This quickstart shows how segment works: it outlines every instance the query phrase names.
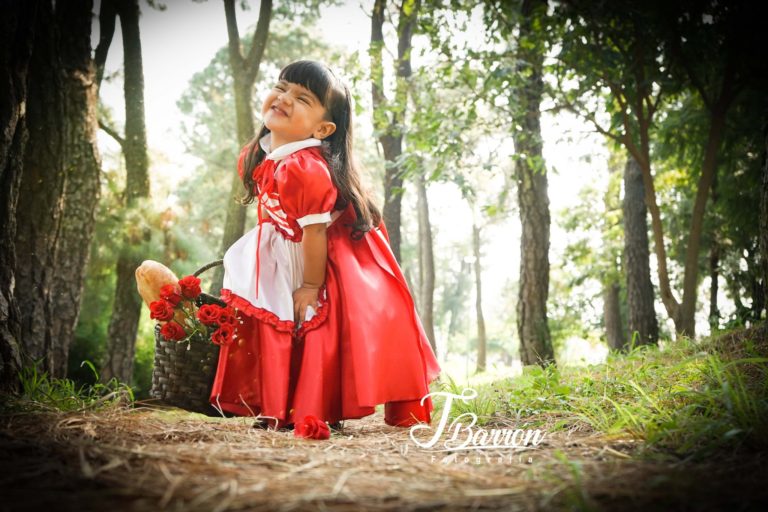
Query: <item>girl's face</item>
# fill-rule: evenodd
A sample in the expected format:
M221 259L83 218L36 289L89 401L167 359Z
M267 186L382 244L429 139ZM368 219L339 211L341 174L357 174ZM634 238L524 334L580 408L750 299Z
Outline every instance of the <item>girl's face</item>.
M308 89L298 84L280 80L267 95L262 106L262 116L264 124L272 134L272 145L273 149L279 144L283 144L313 137L322 139L332 134L336 127L334 123L325 119L326 110L314 93Z

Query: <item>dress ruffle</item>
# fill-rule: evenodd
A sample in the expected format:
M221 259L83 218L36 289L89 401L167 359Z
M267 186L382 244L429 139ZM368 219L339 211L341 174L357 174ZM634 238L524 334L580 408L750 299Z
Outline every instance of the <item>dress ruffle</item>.
M220 298L230 306L273 327L280 332L294 333L295 329L295 322L290 320L282 320L274 313L264 308L254 306L251 302L227 289L221 289ZM325 284L319 289L318 296L318 301L319 305L314 316L309 320L302 322L294 337L300 339L304 337L306 333L320 326L326 319L328 314L326 286Z

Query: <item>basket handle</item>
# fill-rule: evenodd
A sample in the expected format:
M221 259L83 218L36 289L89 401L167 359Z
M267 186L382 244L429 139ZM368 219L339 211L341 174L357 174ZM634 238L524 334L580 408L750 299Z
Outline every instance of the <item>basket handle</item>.
M215 304L225 308L226 303L218 298L212 295L202 292L195 301L198 307L204 304ZM204 265L196 271L192 274L197 277L200 274L213 267L223 264L223 258L209 263Z
M221 259L209 263L201 267L193 273L195 277L209 269L219 265L223 264L223 259Z

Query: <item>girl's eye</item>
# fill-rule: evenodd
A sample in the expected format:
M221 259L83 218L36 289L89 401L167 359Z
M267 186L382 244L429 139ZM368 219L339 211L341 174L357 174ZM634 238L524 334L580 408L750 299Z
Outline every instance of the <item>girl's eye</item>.
M302 97L300 98L299 99L299 100L308 105L309 105L309 101L303 97Z

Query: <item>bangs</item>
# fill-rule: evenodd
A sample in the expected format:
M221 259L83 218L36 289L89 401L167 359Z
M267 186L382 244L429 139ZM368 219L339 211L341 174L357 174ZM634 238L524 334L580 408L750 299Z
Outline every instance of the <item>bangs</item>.
M279 76L279 80L283 80L300 85L309 90L318 98L323 106L327 108L328 93L331 86L331 77L330 73L322 64L312 61L295 61L282 69Z

